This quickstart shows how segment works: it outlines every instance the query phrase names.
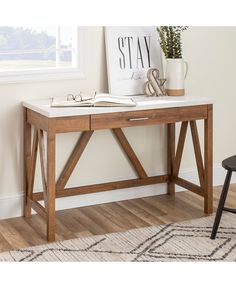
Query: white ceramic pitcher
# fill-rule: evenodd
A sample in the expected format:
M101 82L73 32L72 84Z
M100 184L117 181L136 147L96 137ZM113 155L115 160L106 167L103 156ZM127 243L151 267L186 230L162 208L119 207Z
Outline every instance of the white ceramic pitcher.
M187 62L182 59L168 59L170 58L166 59L166 78L167 80L166 85L166 89L167 95L172 96L181 96L185 95L185 92L184 81L187 75L188 70L188 66Z

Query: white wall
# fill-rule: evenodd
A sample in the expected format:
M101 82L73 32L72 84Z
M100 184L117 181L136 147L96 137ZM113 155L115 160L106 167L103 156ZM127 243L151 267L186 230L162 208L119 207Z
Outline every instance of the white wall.
M187 59L190 68L188 78L186 82L187 92L201 96L209 96L213 97L215 102L214 109L214 164L219 165L224 158L230 155L236 154L236 121L235 116L236 94L235 88L236 80L236 58L235 54L236 48L236 27L194 27L185 32L183 40L185 57ZM188 163L188 166L192 164Z
M0 202L1 209L0 218L21 215L22 187L22 115L21 101L28 99L45 98L83 91L87 92L107 90L107 83L104 44L104 35L102 27L86 27L84 43L85 51L85 79L17 84L0 85L0 171ZM192 27L184 33L183 41L184 45L184 58L189 62L189 71L186 83L186 93L198 96L211 96L215 99L214 112L214 162L216 179L215 183L221 183L224 175L223 169L219 168L222 159L236 152L236 123L235 114L236 98L234 85L236 74L234 70L236 66L236 27ZM134 175L119 147L109 131L97 131L93 137L79 163L80 165L73 174L69 185L93 183L128 178ZM149 174L162 173L165 169L165 130L163 126L138 127L123 129L144 166ZM155 186L149 187L130 189L130 194L125 190L112 193L103 193L95 195L87 195L60 200L58 204L59 208L98 203L104 201L109 201L131 197L156 194L165 190L163 184L159 189ZM78 136L75 132L65 135L57 135L57 174L60 172ZM192 178L196 176L194 157L190 139L189 138L181 169L185 176ZM41 182L38 174L35 188L40 190Z

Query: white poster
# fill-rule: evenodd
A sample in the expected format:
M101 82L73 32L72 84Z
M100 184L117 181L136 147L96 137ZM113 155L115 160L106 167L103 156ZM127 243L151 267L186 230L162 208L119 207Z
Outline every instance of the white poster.
M158 32L156 31L156 27L139 27L135 26L131 27L114 26L114 27L105 27L106 45L106 51L107 67L109 90L110 93L116 95L136 95L143 94L144 89L144 85L147 80L147 72L149 68L156 68L160 70L160 76L162 76L162 71L161 50L158 38Z

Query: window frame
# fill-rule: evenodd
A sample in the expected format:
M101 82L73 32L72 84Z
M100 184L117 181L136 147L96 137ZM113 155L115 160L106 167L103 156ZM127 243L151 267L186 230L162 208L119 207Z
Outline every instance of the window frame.
M75 79L85 79L84 68L84 44L83 46L84 40L84 32L82 27L76 27L77 40L75 49L77 52L76 63L75 67L62 68L56 67L43 68L35 69L36 68L22 70L8 71L0 71L0 84L21 83L44 81L60 80Z

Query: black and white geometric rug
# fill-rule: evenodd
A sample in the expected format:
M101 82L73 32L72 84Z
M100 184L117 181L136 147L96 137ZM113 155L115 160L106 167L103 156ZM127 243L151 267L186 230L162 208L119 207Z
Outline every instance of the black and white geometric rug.
M222 217L222 221L215 240L210 240L210 236L214 219L214 216L206 217L184 222L154 227L150 227L130 230L125 232L107 234L92 237L69 240L38 246L12 251L0 253L0 261L97 261L187 261L236 261L236 216L226 212Z

